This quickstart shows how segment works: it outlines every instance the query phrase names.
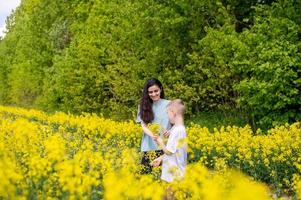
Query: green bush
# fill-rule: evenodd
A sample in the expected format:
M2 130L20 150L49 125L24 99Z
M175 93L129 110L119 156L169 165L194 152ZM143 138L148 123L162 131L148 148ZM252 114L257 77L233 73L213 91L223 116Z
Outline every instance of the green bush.
M252 29L244 31L239 37L246 45L248 50L247 54L243 53L245 59L237 69L241 75L241 82L235 85L236 90L241 94L238 99L239 105L246 108L254 118L257 126L265 127L269 127L288 122L292 122L301 119L300 111L301 111L301 95L300 91L301 87L301 81L300 77L301 69L301 58L300 50L301 44L299 35L301 30L299 26L293 21L282 16L273 15L269 7L258 7L256 20ZM274 4L278 8L282 4Z

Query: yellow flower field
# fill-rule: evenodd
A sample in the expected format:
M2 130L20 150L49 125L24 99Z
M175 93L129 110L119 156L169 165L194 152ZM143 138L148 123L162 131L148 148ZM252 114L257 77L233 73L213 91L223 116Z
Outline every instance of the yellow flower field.
M141 134L141 128L132 121L124 122L117 122L94 115L86 114L75 116L59 112L52 115L47 114L37 110L29 110L18 108L0 106L0 198L7 199L161 199L165 195L167 185L159 181L160 168L149 175L140 175L140 155L139 150ZM217 199L272 199L272 194L287 193L296 197L301 191L300 173L301 169L301 128L299 122L291 125L275 128L264 134L259 131L254 135L249 127L227 127L211 132L206 128L192 124L187 127L189 152L189 162L184 180L172 184L167 187L172 187L174 199L202 199L206 200Z

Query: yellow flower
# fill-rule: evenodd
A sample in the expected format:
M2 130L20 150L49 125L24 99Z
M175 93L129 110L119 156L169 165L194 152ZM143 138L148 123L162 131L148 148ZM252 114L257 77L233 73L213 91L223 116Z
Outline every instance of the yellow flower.
M159 124L155 123L151 123L147 125L148 129L150 129L151 132L157 135L160 135L162 131L162 128Z

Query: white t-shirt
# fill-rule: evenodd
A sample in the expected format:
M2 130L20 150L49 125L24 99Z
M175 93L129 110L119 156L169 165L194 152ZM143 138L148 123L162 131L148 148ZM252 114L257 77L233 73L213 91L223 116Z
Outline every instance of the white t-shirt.
M187 162L187 146L186 135L185 126L181 125L177 126L173 126L170 131L170 135L166 146L167 150L173 154L168 155L166 154L163 155L161 179L167 182L171 182L175 179L180 179L184 177L185 169Z

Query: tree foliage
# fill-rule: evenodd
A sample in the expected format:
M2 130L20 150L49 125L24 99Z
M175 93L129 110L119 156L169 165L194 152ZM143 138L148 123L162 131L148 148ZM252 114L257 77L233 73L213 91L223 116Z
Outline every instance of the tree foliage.
M64 0L23 0L21 4L7 20L7 35L0 40L0 100L2 104L10 104L29 107L36 107L50 111L61 110L75 113L86 112L100 113L118 119L128 119L134 117L145 79L156 76L164 83L167 98L181 98L186 102L189 116L205 110L215 110L226 111L238 109L248 117L254 126L268 127L280 123L300 120L300 46L301 4L298 0L260 1L250 0L246 1L236 0L197 0L193 1L175 0L162 1L158 0L133 1L101 0L70 1Z

